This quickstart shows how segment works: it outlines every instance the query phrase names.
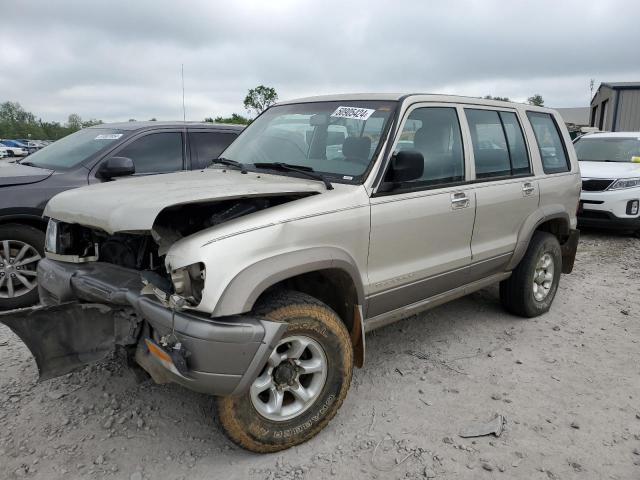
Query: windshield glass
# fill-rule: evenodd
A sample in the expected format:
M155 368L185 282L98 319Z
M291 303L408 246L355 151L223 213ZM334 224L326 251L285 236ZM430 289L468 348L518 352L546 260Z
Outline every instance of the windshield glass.
M309 167L334 179L350 181L357 180L367 169L375 152L396 105L395 101L340 101L338 102L315 102L272 107L257 119L223 152L222 157L242 163L252 169L252 164L281 162L292 166Z
M63 170L71 168L77 165L92 155L106 148L123 137L126 133L125 131L112 129L100 128L90 128L81 130L57 141L30 155L25 161L26 162L35 166L55 170Z
M639 137L606 137L582 138L576 141L574 145L578 159L582 161L593 161L632 162L636 162L640 163L640 134Z

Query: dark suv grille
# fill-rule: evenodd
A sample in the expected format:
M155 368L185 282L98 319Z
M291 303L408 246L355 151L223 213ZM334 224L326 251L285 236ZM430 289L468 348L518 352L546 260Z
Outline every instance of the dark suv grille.
M613 180L605 179L590 179L582 181L582 191L588 191L592 192L599 191L603 191L607 189L613 182Z

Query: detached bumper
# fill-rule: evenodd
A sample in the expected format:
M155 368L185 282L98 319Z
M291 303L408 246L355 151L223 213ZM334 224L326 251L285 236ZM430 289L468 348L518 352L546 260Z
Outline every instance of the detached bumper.
M38 266L40 297L43 304L39 309L56 308L58 313L39 317L39 322L52 322L61 321L70 315L59 314L60 309L75 309L74 322L79 322L77 310L78 302L106 305L120 314L112 315L114 327L101 330L101 336L113 334L113 341L101 339L98 343L104 348L105 343L112 345L126 343L123 339L129 339L129 344L137 344L136 360L159 382L173 381L193 390L214 395L233 395L243 393L259 373L271 352L286 329L285 324L247 316L211 318L197 312L181 311L174 314L154 297L139 294L143 286L139 272L105 263L73 264L43 259ZM159 338L172 332L172 320L175 328L175 336L186 351L186 368L176 369L162 361L162 352L153 353L153 344L157 347ZM18 331L19 321L0 318L20 336L34 354L39 365L47 361L47 356L42 354L42 345L36 344L41 338ZM74 330L60 324L59 328L48 328L49 336L54 332L67 337L74 334ZM58 343L76 345L77 341L61 338ZM78 359L78 351L64 353L70 358ZM82 320L91 324L92 318L88 316ZM76 368L87 362L78 361ZM153 328L145 328L143 320Z

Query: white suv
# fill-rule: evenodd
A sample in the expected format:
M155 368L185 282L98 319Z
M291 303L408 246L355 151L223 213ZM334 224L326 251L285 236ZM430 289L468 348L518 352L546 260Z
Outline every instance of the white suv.
M589 134L578 138L574 144L583 178L578 217L580 226L609 228L640 233L640 132L614 132Z

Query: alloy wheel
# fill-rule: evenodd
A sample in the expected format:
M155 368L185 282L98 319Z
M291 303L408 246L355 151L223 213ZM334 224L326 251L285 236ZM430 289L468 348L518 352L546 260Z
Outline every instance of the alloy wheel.
M41 257L37 250L32 246L24 242L16 240L2 240L0 243L0 298L15 298L26 294L33 290L37 287L37 264Z

